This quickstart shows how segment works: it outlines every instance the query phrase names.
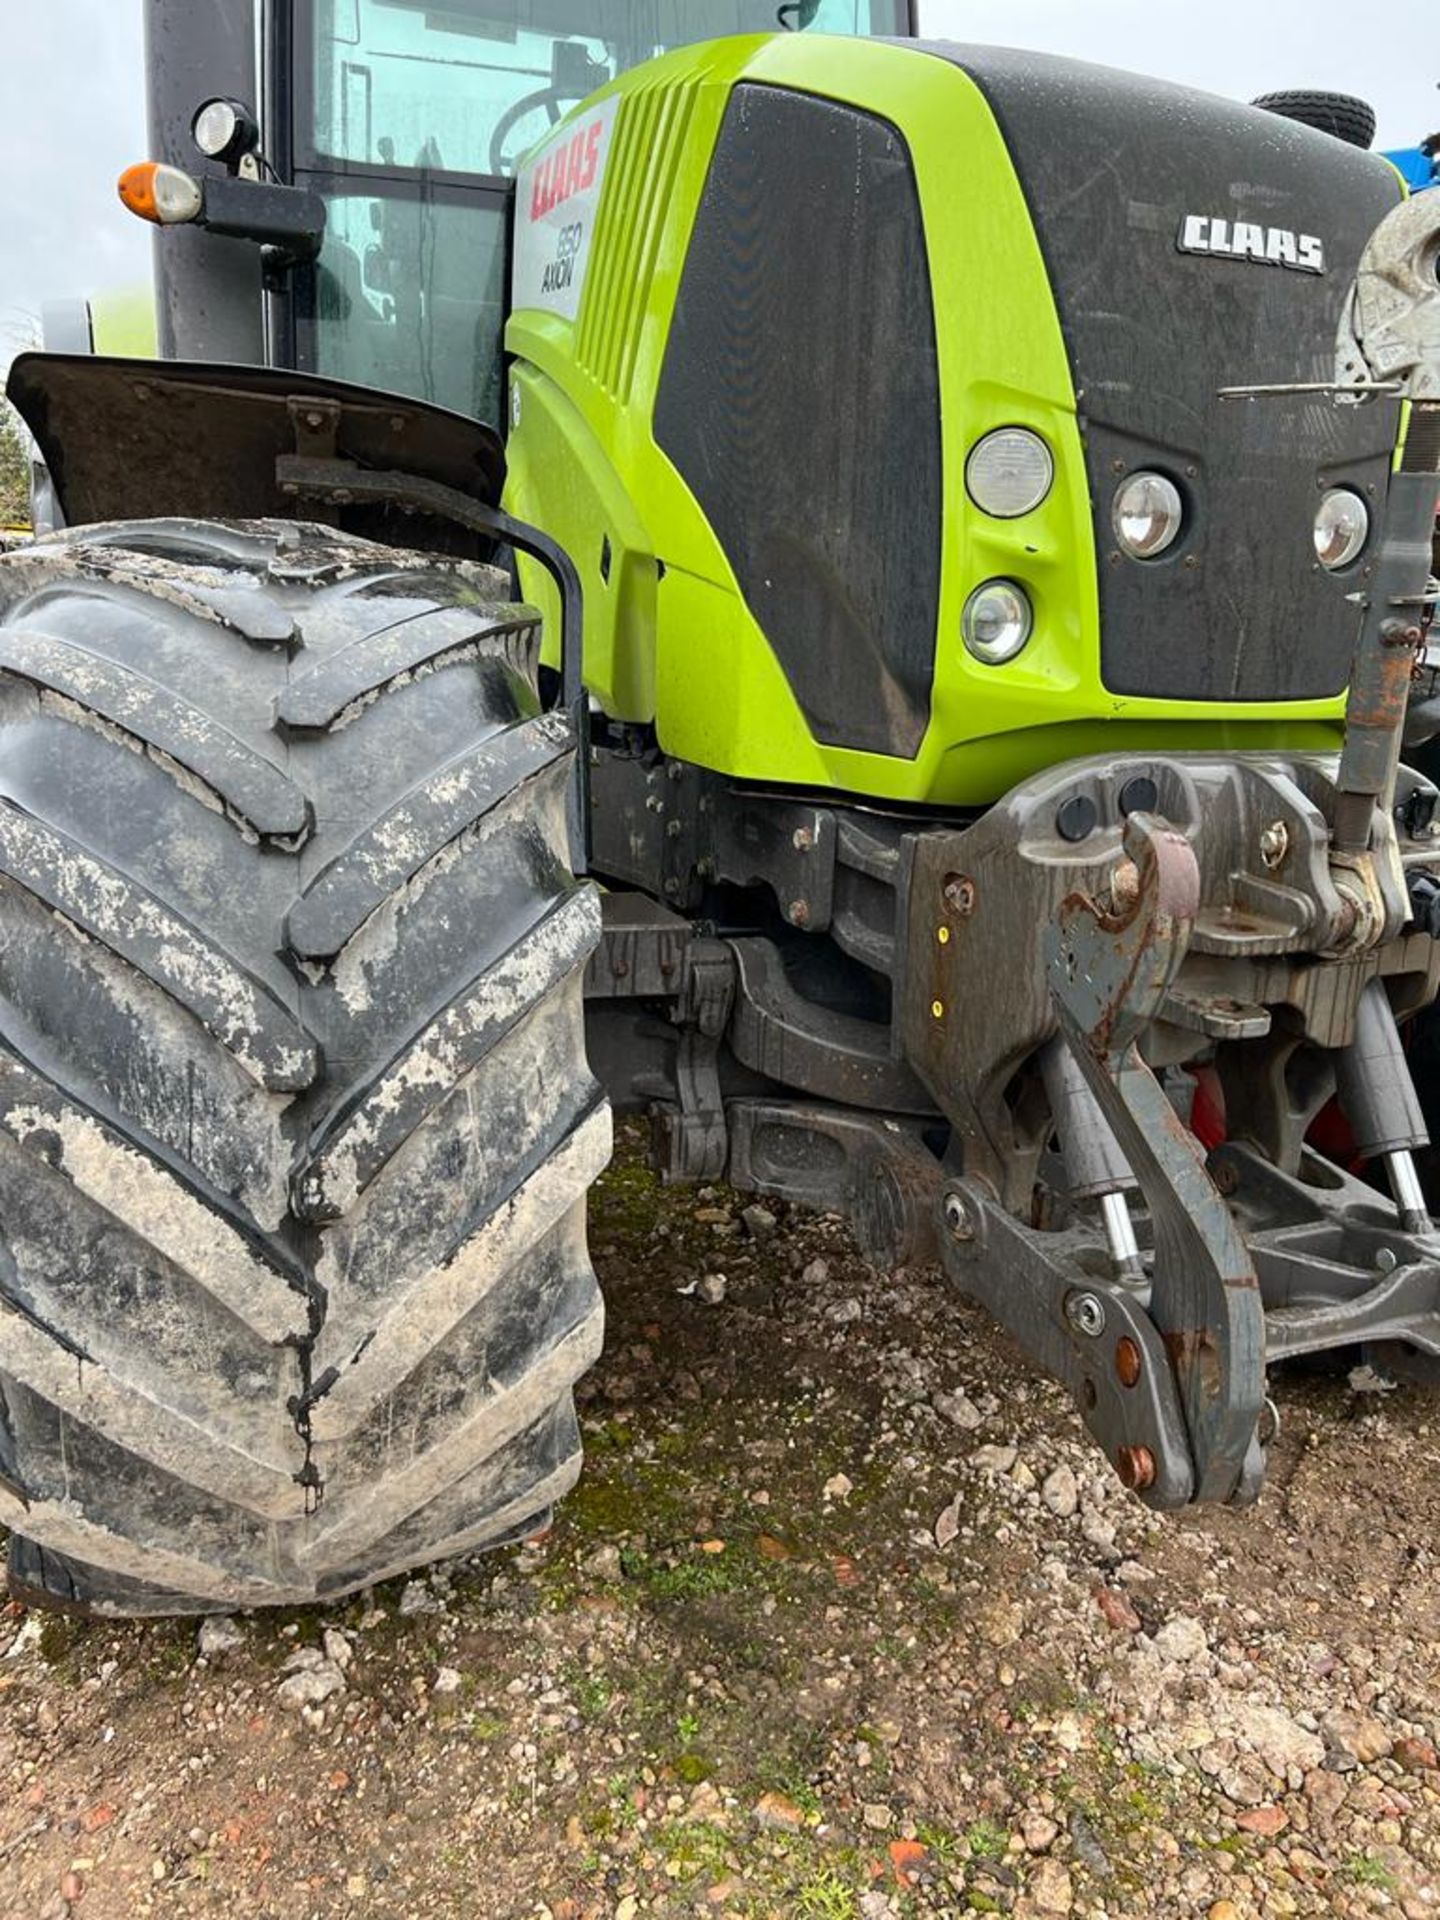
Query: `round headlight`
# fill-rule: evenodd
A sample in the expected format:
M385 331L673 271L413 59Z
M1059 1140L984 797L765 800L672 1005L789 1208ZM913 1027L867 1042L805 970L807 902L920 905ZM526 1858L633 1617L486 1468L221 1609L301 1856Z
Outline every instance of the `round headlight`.
M966 462L965 475L967 490L974 503L990 516L1005 519L1018 517L1035 509L1045 500L1053 484L1054 464L1048 445L1036 434L1023 428L1005 427L985 435L973 447Z
M1323 496L1314 521L1313 536L1316 555L1320 563L1329 570L1339 570L1353 562L1365 546L1369 530L1369 516L1367 508L1360 496L1346 489L1332 489Z
M1116 491L1112 510L1113 529L1121 548L1133 558L1144 559L1155 557L1171 546L1180 532L1183 519L1183 505L1180 494L1173 482L1159 473L1140 471L1127 476Z
M1033 612L1029 599L1021 587L1009 580L992 580L975 589L968 598L962 613L962 633L965 646L974 658L988 665L1004 664L1017 656L1030 638L1033 627Z

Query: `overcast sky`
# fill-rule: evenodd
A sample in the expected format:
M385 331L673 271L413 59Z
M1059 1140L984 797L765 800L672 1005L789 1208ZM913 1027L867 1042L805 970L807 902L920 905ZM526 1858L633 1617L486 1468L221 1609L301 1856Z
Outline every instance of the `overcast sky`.
M5 19L5 50L0 65L0 176L12 185L0 201L0 359L19 343L44 300L145 278L149 271L149 234L117 205L113 182L124 165L144 156L141 0L0 0ZM1440 11L1433 0L1391 0L1373 13L1355 11L1353 0L1283 0L1269 7L1250 0L1007 0L921 0L923 29L937 35L1046 49L1155 74L1242 99L1283 87L1329 87L1366 96L1378 110L1380 146L1412 145L1440 124Z

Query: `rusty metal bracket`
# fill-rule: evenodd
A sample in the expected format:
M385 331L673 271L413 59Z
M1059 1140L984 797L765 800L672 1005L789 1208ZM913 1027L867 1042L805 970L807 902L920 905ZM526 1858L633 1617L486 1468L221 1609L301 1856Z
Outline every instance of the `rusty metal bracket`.
M1060 1025L1144 1193L1153 1223L1155 1247L1149 1312L1166 1345L1188 1431L1199 1500L1235 1500L1254 1496L1264 1469L1257 1429L1264 1405L1264 1319L1256 1277L1246 1246L1206 1169L1201 1150L1139 1051L1175 983L1201 902L1195 853L1184 836L1153 815L1135 813L1125 824L1124 849L1135 870L1120 899L1106 904L1077 891L1066 898L1044 938L1048 982Z
M1008 1213L982 1179L968 1178L946 1182L938 1235L943 1266L963 1292L982 1301L1037 1362L1066 1385L1123 1483L1154 1509L1173 1509L1198 1497L1187 1425L1169 1355L1146 1306L1145 1290L1096 1273L1090 1262L1094 1242L1083 1232L1036 1231Z
M305 459L334 460L337 456L337 437L344 411L338 401L322 396L293 395L287 399L286 408L294 437L294 455Z

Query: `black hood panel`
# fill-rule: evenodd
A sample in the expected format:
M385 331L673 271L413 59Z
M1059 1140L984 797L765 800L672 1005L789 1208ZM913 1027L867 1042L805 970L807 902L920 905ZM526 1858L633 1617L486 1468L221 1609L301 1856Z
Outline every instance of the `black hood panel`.
M1399 422L1396 402L1338 406L1327 395L1220 401L1220 387L1333 379L1336 333L1361 252L1374 228L1401 196L1388 164L1314 130L1249 107L1133 75L1028 52L921 42L922 50L961 66L981 89L1007 142L1046 260L1074 375L1095 517L1102 625L1101 676L1111 692L1201 701L1271 701L1335 695L1347 681L1359 615L1349 603L1367 556L1342 576L1316 568L1310 531L1323 484L1347 484L1368 497L1376 528ZM1186 531L1164 558L1140 563L1117 554L1110 509L1118 479L1136 467L1158 467L1177 482L1187 503ZM1234 245L1237 222L1248 228L1239 244L1295 265L1182 246ZM1323 247L1324 272L1304 270L1315 240Z

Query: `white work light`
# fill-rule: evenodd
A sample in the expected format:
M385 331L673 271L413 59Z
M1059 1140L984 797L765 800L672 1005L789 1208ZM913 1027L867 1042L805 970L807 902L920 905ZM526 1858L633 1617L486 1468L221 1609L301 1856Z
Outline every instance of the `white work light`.
M1023 427L1002 427L983 436L972 449L965 466L966 488L973 502L991 517L1006 519L1022 516L1044 503L1054 481L1054 463L1049 448L1037 434Z
M259 144L259 128L254 116L241 102L220 96L200 105L192 121L192 138L199 151L207 157L234 166L244 155L256 152Z

